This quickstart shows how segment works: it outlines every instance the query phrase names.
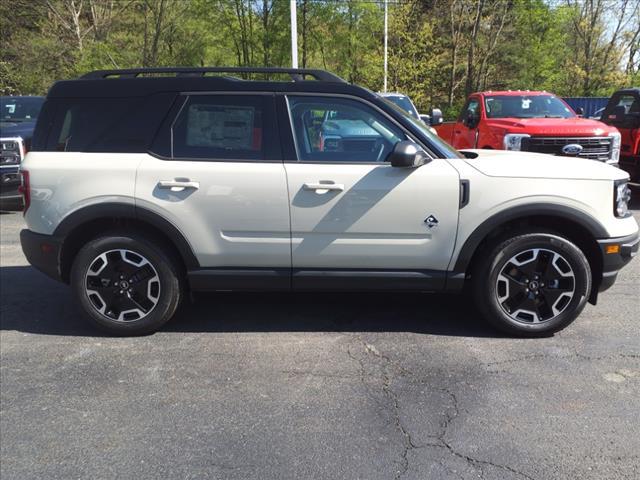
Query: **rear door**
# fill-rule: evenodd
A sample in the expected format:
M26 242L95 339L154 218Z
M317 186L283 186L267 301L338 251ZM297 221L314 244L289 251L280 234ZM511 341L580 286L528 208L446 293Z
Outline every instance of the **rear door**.
M385 161L397 141L407 139L407 133L387 115L376 107L356 98L312 95L291 95L281 107L288 111L295 147L295 159L286 161L291 213L293 281L294 288L365 289L376 288L391 289L395 287L430 290L440 288L454 246L459 206L459 175L446 160L436 158L420 168L395 168Z
M173 223L190 244L203 270L199 282L211 281L211 289L226 288L288 288L291 264L289 218L286 176L277 139L273 94L236 94L198 93L182 95L158 136L152 149L155 153L146 156L138 168L135 197L137 207L153 211Z

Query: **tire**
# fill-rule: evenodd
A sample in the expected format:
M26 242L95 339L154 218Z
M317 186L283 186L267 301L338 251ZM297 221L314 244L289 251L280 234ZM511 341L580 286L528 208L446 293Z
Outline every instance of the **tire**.
M548 232L524 232L499 239L491 243L481 254L480 260L472 272L472 292L476 306L491 325L508 334L527 337L548 336L565 328L575 320L584 308L591 292L592 280L590 265L583 252L570 241L557 234Z
M99 328L113 335L124 336L144 335L155 332L171 319L178 307L182 298L181 277L178 264L166 248L139 233L109 232L86 243L75 257L71 271L71 287L75 298L90 321Z

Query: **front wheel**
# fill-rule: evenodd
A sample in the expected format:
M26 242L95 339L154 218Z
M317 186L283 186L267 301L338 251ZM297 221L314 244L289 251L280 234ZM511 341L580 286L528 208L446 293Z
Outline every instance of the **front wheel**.
M173 316L181 300L180 279L176 263L166 249L140 234L122 233L112 233L91 240L78 252L73 264L71 274L71 284L75 297L88 318L98 327L112 334L119 335L138 335L151 333L157 330Z
M590 266L583 252L567 239L555 234L538 232L521 234L495 241L488 248L472 274L472 290L477 307L491 324L504 332L521 336L546 336L563 329L575 320L585 306L592 287Z

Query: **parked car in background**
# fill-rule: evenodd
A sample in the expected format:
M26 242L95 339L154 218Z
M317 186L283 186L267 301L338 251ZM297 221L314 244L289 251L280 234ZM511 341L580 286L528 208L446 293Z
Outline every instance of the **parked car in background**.
M613 94L608 103L602 115L602 121L607 124L615 127L621 132L621 142L620 167L630 173L631 177L634 182L640 182L640 87L620 90Z
M598 121L579 117L565 102L551 93L540 91L497 91L476 93L469 97L456 122L446 122L436 128L440 137L458 149L478 148L483 149L518 150L565 156L575 156L617 165L619 160L621 136L616 128Z
M620 269L633 259L640 241L637 224L629 209L628 174L606 164L573 157L562 163L547 155L491 151L458 152L428 130L426 125L368 90L346 82L326 71L213 67L137 69L92 72L79 79L57 82L49 92L34 134L33 145L23 164L26 230L21 231L21 245L28 261L49 276L70 284L77 303L92 323L121 336L155 331L173 316L182 298L194 291L243 290L462 292L468 286L485 319L510 334L530 336L548 335L569 326L588 302L595 304L599 293L612 286ZM214 75L251 72L290 74L292 81L249 81ZM349 133L342 137L342 148L328 148L320 140L332 121Z
M393 92L380 92L379 95L389 101L393 103L404 110L417 120L420 120L420 115L412 100L407 96L401 93Z
M432 133L437 134L436 130L432 126L437 125L442 124L442 112L438 109L432 109L430 114L420 114L414 104L410 97L400 93L392 92L379 93L383 98L401 108L408 113L414 118L423 122L431 128Z
M312 143L312 146L322 152L340 152L344 155L353 155L355 159L365 152L376 152L380 155L384 155L384 138L381 133L370 126L359 110L355 109L344 108L337 110L314 111L310 110L305 112L301 119L308 133L308 141Z
M0 101L0 210L20 210L22 206L22 197L18 190L21 183L19 169L21 163L26 153L29 149L37 118L44 101L44 97L28 96L1 96Z

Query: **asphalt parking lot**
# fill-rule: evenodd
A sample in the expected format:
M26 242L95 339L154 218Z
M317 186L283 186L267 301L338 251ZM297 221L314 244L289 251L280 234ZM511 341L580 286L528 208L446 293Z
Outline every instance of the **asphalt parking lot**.
M530 340L504 338L480 321L476 312L461 297L416 295L305 295L215 294L183 308L179 316L158 334L140 338L107 338L96 333L80 317L67 289L28 266L19 247L18 232L23 226L21 214L1 214L0 273L0 476L4 479L130 478L301 479L640 479L640 260L636 259L594 308L591 304L571 327L551 338ZM640 220L640 201L635 201L635 217Z

